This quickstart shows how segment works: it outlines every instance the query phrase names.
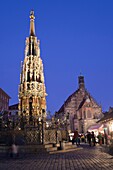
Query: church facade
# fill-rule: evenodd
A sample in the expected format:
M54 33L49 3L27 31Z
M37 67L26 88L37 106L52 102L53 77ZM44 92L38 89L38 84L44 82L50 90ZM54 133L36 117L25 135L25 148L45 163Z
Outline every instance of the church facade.
M68 131L72 132L77 129L79 133L86 133L89 127L95 124L101 118L103 114L102 113L102 109L101 107L90 94L86 89L85 86L84 80L84 76L79 76L78 79L78 86L79 86L77 90L67 98L67 99L58 111L55 116L60 119L61 122L63 122L65 118L66 120L68 115L68 123L67 125Z
M42 60L40 56L40 42L37 38L35 34L35 26L34 19L35 21L34 11L31 11L30 16L30 35L26 39L25 56L24 61L25 62L21 63L21 72L20 76L19 93L18 95L19 99L19 115L25 118L26 118L27 124L33 124L37 123L37 119L44 117L46 117L46 90L45 86L44 77L43 65Z

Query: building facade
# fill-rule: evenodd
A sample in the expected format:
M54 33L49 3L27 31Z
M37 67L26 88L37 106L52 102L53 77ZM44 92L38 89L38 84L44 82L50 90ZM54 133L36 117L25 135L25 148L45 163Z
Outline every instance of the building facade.
M10 115L15 115L13 116L18 115L18 103L16 104L10 105L9 107L9 111Z
M106 134L111 136L113 140L113 107L111 107L110 106L109 111L105 112L104 115L104 116L97 122L103 126L103 133L107 133Z
M44 117L46 117L46 91L45 87L44 78L43 65L42 60L40 56L40 42L37 38L35 34L35 26L34 19L35 21L34 11L31 11L30 16L30 35L26 39L25 56L24 61L21 65L20 83L19 88L19 115L26 117L27 121L27 124L33 124L33 122L37 123L37 119Z
M10 97L4 90L0 88L0 112L7 111L9 110L9 101Z
M78 129L79 133L86 133L88 128L92 125L96 123L102 116L102 110L101 106L97 103L87 90L86 91L84 80L84 76L79 76L78 79L78 83L79 87L78 88L73 94L69 96L62 106L56 114L56 117L60 119L64 119L60 122L63 122L68 116L68 130L72 132L77 129Z

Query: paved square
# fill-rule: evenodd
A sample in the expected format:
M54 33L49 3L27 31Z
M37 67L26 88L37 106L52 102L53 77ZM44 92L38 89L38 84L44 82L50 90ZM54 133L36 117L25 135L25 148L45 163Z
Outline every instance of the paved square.
M102 152L102 148L99 146L91 147L87 145L82 145L76 149L72 151L65 152L65 151L57 153L50 154L45 152L41 153L29 154L20 154L18 158L11 158L7 155L3 154L0 154L0 170L113 170L113 156L110 155L106 153Z

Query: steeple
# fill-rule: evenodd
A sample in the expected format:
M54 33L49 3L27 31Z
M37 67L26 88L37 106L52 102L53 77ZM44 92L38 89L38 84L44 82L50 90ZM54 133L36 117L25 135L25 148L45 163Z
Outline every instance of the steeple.
M33 9L30 13L30 36L35 36L35 26L34 22L35 16L34 17L34 12Z
M78 78L79 89L84 89L85 88L84 77L85 76L80 75Z

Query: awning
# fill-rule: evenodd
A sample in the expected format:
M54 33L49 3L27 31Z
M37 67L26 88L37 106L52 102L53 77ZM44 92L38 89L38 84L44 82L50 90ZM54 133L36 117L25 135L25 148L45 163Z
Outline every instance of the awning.
M103 125L101 124L97 124L90 126L88 129L88 131L98 130L98 129L103 127Z

